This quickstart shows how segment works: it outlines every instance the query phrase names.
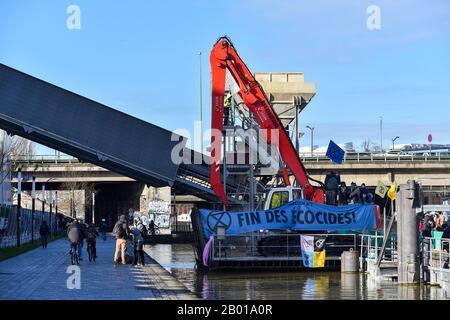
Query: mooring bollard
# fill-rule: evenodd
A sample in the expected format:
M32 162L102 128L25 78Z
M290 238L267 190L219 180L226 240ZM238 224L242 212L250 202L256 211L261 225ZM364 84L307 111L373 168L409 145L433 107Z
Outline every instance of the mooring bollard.
M357 252L352 249L349 250L351 251L344 251L341 255L341 272L358 272L359 270L358 266L359 262L358 256Z

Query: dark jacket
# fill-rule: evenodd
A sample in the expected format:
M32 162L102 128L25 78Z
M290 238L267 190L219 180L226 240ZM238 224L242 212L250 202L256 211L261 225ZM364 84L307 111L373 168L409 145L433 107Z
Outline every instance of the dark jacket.
M106 222L101 222L100 226L99 227L99 231L102 232L107 232L108 227Z
M424 221L424 223L422 229L422 236L425 237L431 237L432 235L432 227L428 221Z
M450 225L448 225L444 230L442 236L442 238L450 239Z
M95 241L96 237L99 236L99 235L95 227L89 227L86 232L86 238L88 241L91 240ZM89 239L88 235L92 233L93 234L93 238L91 239Z
M50 229L47 223L45 222L43 222L40 227L39 232L41 237L45 237L49 235L50 235Z
M349 199L349 189L346 187L341 186L338 190L339 200L339 204L342 205L348 205Z

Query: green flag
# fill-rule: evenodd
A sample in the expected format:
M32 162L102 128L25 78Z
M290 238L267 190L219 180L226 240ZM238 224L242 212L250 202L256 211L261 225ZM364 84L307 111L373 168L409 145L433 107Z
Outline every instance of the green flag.
M375 191L375 194L382 198L384 198L387 192L388 192L388 188L383 182L379 181L377 187Z

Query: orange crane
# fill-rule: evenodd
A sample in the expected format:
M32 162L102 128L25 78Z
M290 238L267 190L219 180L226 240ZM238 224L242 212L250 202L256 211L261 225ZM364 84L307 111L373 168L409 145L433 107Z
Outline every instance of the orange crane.
M302 189L304 198L308 200L324 203L324 192L322 188L311 185L309 177L281 121L268 100L262 88L238 54L232 43L228 37L222 37L214 45L210 55L210 60L212 79L212 132L220 132L220 137L212 133L211 142L211 155L210 176L211 186L225 206L227 202L227 197L220 177L221 155L224 107L226 73L227 69L239 86L239 94L244 104L254 116L261 129L272 130L277 130L279 139L278 145L280 154L283 160L282 176L285 184L290 185L287 169L288 167L295 177L297 182ZM272 135L268 134L263 137L269 145L272 141Z

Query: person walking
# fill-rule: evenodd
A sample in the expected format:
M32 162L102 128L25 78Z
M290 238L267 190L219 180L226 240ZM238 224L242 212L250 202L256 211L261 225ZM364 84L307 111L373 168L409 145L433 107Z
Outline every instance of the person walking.
M50 229L46 221L44 219L41 224L39 230L40 236L41 238L42 248L47 248L48 240L48 238L51 232L50 233Z
M99 228L99 232L101 233L101 238L102 236L103 241L106 241L106 235L107 229L108 227L105 219L103 218L101 221Z
M143 235L144 226L140 220L135 220L135 224L130 228L131 236L132 234L134 253L134 260L132 266L145 266L144 256L143 245L144 240Z
M113 232L116 238L116 247L114 257L114 265L117 266L118 262L119 252L121 253L121 257L122 263L124 266L126 263L126 249L127 239L130 233L126 217L125 215L121 215L115 225L113 229Z

